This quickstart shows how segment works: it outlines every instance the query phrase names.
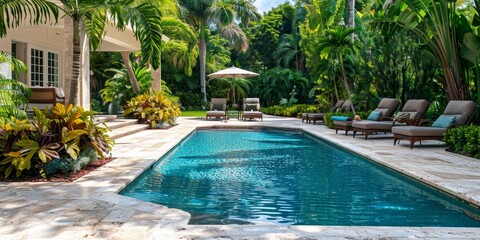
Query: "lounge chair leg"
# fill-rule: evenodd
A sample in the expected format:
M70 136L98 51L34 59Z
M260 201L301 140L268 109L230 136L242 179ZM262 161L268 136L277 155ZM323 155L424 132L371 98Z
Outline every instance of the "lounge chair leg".
M336 132L337 135L338 133L338 128L335 128Z
M410 140L410 148L413 149L414 141Z
M345 136L347 136L348 132L347 128L346 130L345 128Z
M367 132L363 133L365 134L365 140L369 139L368 138L369 133Z
M396 144L398 139L396 138L394 138L394 147Z
M353 138L355 138L356 134L357 131L353 131Z

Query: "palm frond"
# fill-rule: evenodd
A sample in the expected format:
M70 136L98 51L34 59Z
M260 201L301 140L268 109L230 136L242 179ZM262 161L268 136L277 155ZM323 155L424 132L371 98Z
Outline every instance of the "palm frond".
M53 3L49 1L41 0L0 0L0 19L3 19L0 22L0 37L6 36L7 32L7 28L13 28L17 27L24 22L27 22L31 25L36 25L50 22L56 25L58 17L58 10L57 6Z

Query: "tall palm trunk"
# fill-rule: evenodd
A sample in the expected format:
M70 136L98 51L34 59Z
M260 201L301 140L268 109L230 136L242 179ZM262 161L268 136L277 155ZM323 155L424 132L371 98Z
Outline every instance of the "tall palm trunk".
M348 0L348 27L353 29L355 26L355 0ZM354 32L352 32L351 35L351 41L353 44L354 40Z
M200 78L201 92L203 95L203 101L206 102L206 41L204 40L200 40L198 46L199 44L199 50L200 70Z
M78 94L79 89L80 67L81 52L80 41L80 20L74 19L73 22L73 52L72 73L70 83L70 94L68 103L75 106L79 105L79 92Z
M139 85L135 75L129 58L130 52L128 51L123 51L122 50L121 55L123 61L128 75L132 86L132 88L135 93L139 93L140 91Z
M343 57L340 53L340 60L342 72L343 81L345 88L347 92L348 98L350 100L352 108L352 112L356 115L355 107L354 106L351 96L351 92L349 86L347 82L345 71L343 59Z
M203 102L207 102L206 93L206 24L203 20L200 27L200 34L198 46L199 46L199 51L200 71L200 75L201 93L203 93Z

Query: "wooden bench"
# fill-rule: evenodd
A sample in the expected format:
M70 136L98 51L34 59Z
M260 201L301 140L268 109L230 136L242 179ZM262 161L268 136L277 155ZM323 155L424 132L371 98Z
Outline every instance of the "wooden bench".
M56 92L56 88L52 87L31 87L32 93L30 99L29 98L29 103L42 104L48 104L55 105L56 103L60 103L65 104L65 97L61 95L58 89Z

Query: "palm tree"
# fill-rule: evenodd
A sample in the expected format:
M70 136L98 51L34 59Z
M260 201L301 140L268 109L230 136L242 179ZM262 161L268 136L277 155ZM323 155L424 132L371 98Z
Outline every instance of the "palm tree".
M206 52L207 30L211 26L215 26L218 31L224 36L232 40L233 45L239 47L244 51L249 47L245 33L240 29L236 23L237 19L241 21L246 27L250 21L258 19L259 15L250 1L246 0L179 0L180 11L182 16L188 24L192 25L198 33L198 41L200 72L200 77L201 93L203 93L203 101L206 102Z
M66 79L70 86L70 93L69 102L75 105L78 105L78 87L80 74L80 61L81 57L80 44L80 36L82 31L88 34L91 49L97 49L105 33L106 27L109 22L115 23L117 28L123 30L128 24L134 31L134 36L141 44L141 49L144 61L148 61L156 70L160 65L160 53L162 42L162 31L160 25L160 18L161 14L158 9L148 2L144 2L137 5L131 0L108 0L104 1L86 0L59 0L64 5L58 7L65 17L70 17L73 22L72 26L73 34L73 61L71 79Z
M325 31L325 38L321 39L319 42L318 48L320 49L320 57L324 59L330 59L337 60L340 64L341 70L344 86L347 92L348 100L352 101L350 88L346 78L346 74L345 70L344 59L345 55L353 53L354 46L351 41L349 36L353 31L353 29L342 27L344 26L339 26ZM353 104L352 105L352 110L355 115L356 113Z
M56 22L58 15L58 11L57 6L53 3L47 1L41 0L0 0L0 37L4 37L7 33L7 28L13 28L17 27L24 22L28 22L33 25L51 22Z
M386 22L392 22L417 34L432 52L443 68L444 86L449 100L461 100L467 98L467 94L465 80L465 73L464 66L460 58L459 40L457 34L456 23L457 17L455 11L455 1L443 0L403 0L401 1L387 1L383 7L387 8L388 17L379 19ZM469 25L466 21L463 25Z
M348 27L352 29L356 28L355 27L355 0L348 0ZM352 32L350 37L352 44L354 41L354 32Z
M280 37L280 42L276 50L273 55L277 60L277 65L283 65L283 67L289 68L293 59L295 62L295 67L298 72L299 68L299 58L300 50L298 47L298 42L297 37L298 39L299 35L295 33L291 33L293 34L285 34Z

